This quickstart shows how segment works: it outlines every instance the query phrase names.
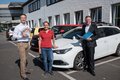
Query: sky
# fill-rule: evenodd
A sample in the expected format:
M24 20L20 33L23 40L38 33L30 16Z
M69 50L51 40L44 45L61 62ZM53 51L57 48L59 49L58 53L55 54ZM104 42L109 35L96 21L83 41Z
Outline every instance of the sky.
M0 0L0 4L6 4L12 2L24 2L28 0Z

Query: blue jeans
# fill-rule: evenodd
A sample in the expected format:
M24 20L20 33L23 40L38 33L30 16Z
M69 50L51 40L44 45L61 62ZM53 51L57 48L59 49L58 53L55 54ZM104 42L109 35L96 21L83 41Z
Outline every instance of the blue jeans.
M41 50L43 61L45 72L51 72L52 71L53 59L53 53L52 48L41 48Z

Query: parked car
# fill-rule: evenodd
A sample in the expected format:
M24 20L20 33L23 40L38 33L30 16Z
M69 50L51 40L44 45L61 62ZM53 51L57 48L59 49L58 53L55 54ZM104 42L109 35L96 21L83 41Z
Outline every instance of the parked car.
M7 31L6 29L6 37L8 40L12 40L13 33L14 29L14 27L11 28L10 27Z
M81 27L83 25L81 24L76 24L78 25L72 24L66 24L64 25L57 25L52 27L52 29L54 32L56 38L62 37L61 36L61 35L70 30L77 27Z
M39 36L37 35L33 35L31 41L30 40L31 49L36 49L37 51L39 47L38 44ZM38 31L39 32L45 28L40 28L38 29L36 28ZM33 32L37 30L33 29L32 33L35 33Z
M81 33L81 28L75 28L69 31L64 34L63 33L63 38L62 38L56 40L56 44L58 47L57 49L53 49L54 57L53 67L60 68L67 68L82 69L83 67L83 63L84 59L83 55L83 51L80 40L79 40L80 38L79 37ZM118 56L120 56L120 28L113 26L98 26L99 38L97 41L97 47L95 49L95 60L109 55L114 54Z
M72 24L68 24L66 25L61 25L53 26L51 29L53 30L57 40L57 38L60 38L62 37L61 33L62 34L72 29L77 27L81 27L82 25L81 24L77 25ZM34 35L31 40L30 45L31 43L31 48L36 49L38 49L38 37L39 39L38 35ZM42 29L42 28L41 27L41 29ZM39 29L39 31L40 31L40 30Z

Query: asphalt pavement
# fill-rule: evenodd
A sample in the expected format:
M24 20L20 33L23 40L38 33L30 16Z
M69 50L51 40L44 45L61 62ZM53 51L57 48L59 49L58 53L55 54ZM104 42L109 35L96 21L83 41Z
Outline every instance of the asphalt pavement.
M54 68L54 74L53 76L49 75L45 76L42 74L44 73L43 68L43 64L36 58L38 55L38 53L33 51L29 50L29 54L27 55L28 63L28 69L32 72L28 76L30 80L120 80L120 57L116 57L112 55L98 60L96 62L96 70L95 68L96 75L95 77L88 73L89 72L77 71L73 69L58 69ZM0 80L23 80L20 78L19 71L19 61L18 50L16 45L15 42L9 41L7 40L5 36L5 31L4 33L0 33Z

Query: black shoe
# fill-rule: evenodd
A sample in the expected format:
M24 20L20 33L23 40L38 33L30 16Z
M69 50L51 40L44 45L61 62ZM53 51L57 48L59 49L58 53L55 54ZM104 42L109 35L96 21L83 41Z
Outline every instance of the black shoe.
M45 76L49 73L45 71L44 74Z
M52 71L48 73L51 75L55 75L54 74Z
M27 71L26 74L30 74L32 73Z
M91 75L96 76L95 72L93 71L89 71Z
M29 80L26 76L26 78L22 77L23 80Z
M30 80L27 78L23 79L26 80Z

